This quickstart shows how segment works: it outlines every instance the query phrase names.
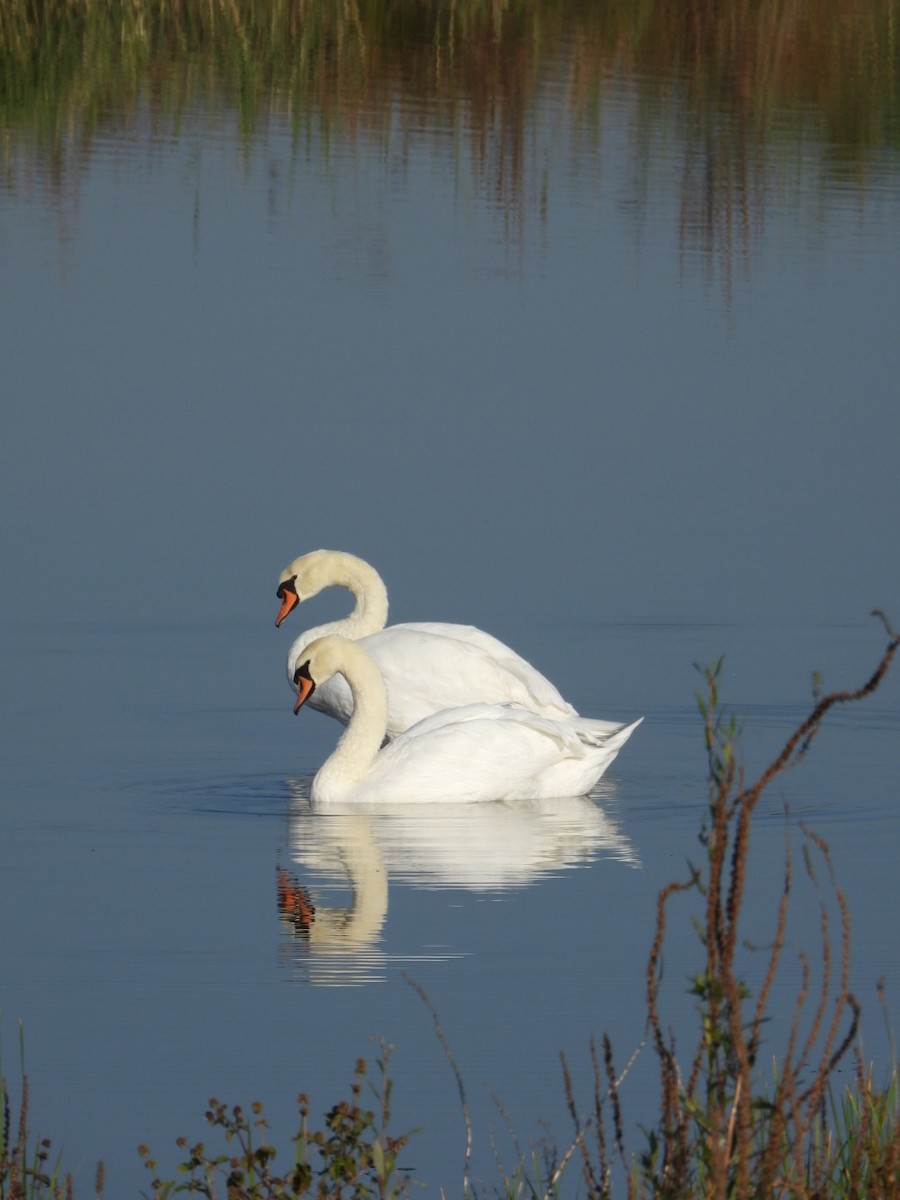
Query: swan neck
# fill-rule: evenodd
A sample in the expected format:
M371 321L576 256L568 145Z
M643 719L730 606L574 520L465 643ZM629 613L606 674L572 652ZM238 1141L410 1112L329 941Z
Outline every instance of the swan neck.
M335 566L335 583L349 589L354 596L355 606L349 615L341 622L334 623L345 636L357 639L382 630L387 623L388 611L388 599L386 587L377 571L366 562L349 554L339 554Z
M333 753L320 770L316 780L317 790L332 792L335 798L350 791L365 779L375 760L385 736L387 725L387 695L384 683L378 669L366 653L351 642L344 647L344 659L339 672L346 679L353 697L353 714Z
M313 640L330 635L339 635L354 641L383 629L387 623L388 609L387 590L378 572L367 563L353 555L344 552L323 550L296 560L287 570L286 574L297 574L304 565L314 564L312 573L305 576L306 584L302 591L301 600L310 598L329 586L343 586L352 592L356 604L349 615L309 628L292 642L286 663L288 679L292 682L299 655Z

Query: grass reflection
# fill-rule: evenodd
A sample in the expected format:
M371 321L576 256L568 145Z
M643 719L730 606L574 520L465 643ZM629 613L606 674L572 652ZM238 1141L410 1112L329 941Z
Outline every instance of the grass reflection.
M501 213L512 235L541 213L547 194L530 131L545 88L561 93L577 172L581 147L585 173L599 141L604 106L631 80L631 147L637 167L633 207L642 212L662 140L677 176L682 244L729 261L751 246L769 192L836 180L865 194L875 169L896 165L900 142L900 58L896 0L839 0L824 6L797 0L733 0L729 3L673 0L432 0L280 0L263 6L251 0L128 0L6 0L0 7L0 110L7 133L2 156L3 183L13 189L37 175L53 195L73 188L98 136L114 131L177 134L186 118L235 119L247 144L274 119L288 122L297 140L325 154L335 142L365 138L404 149L423 134L466 158L480 198Z

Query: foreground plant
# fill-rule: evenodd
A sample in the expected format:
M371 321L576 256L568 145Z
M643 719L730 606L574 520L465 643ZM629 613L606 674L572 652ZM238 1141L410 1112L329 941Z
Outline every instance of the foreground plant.
M647 966L647 1038L660 1067L660 1113L643 1150L635 1155L625 1147L622 1090L632 1062L617 1075L610 1038L590 1047L594 1084L591 1112L579 1112L565 1059L564 1084L576 1135L563 1152L548 1142L502 1173L501 1195L544 1200L570 1194L608 1200L616 1174L629 1200L794 1200L895 1200L900 1194L900 1083L895 1065L885 1086L877 1086L856 1049L860 1007L849 987L850 924L845 898L834 877L827 843L803 826L803 863L808 880L819 890L821 939L817 982L808 954L799 952L800 982L784 1045L771 1070L762 1067L763 1039L773 982L785 955L788 903L795 868L788 845L776 916L754 1000L738 962L752 819L767 787L805 756L828 711L837 704L858 702L876 690L893 661L900 639L880 613L889 641L871 678L860 688L823 695L754 784L747 786L736 759L737 725L721 715L718 691L721 662L703 672L705 687L699 698L708 752L709 810L701 838L706 860L684 881L669 884L658 896L656 931ZM383 1043L373 1078L362 1059L357 1062L349 1099L328 1110L322 1129L310 1130L308 1097L298 1097L300 1121L291 1163L278 1170L261 1104L253 1104L251 1116L213 1099L205 1119L224 1137L227 1151L216 1154L180 1138L179 1180L162 1180L148 1147L140 1148L156 1200L184 1193L226 1200L270 1200L289 1197L398 1200L410 1190L410 1175L397 1162L410 1137L390 1134L390 1048ZM696 921L704 958L691 983L701 1027L691 1056L681 1061L660 1013L661 957L672 899L683 892L701 898L702 918ZM30 1142L27 1132L28 1088L23 1069L21 1114L11 1140L12 1114L4 1080L0 1134L0 1200L61 1200L72 1195L71 1181L49 1164L49 1141ZM455 1072L467 1129L461 1195L475 1195L469 1177L472 1129L463 1083L433 1006L421 988L413 984L434 1018L436 1031ZM834 1070L849 1054L855 1057L854 1084L838 1089ZM364 1086L375 1097L373 1110L361 1105ZM104 1185L101 1166L94 1191L99 1199ZM837 938L831 932L832 911L837 911Z
M877 688L891 664L900 640L879 612L890 640L873 674L861 688L825 694L754 783L747 785L735 758L736 725L721 716L718 694L721 661L704 672L705 691L697 696L704 720L709 766L709 816L701 837L707 861L685 881L670 883L658 896L656 933L647 968L648 1039L660 1064L660 1113L642 1154L629 1158L623 1144L620 1091L608 1039L604 1039L602 1064L592 1046L595 1082L593 1110L586 1120L578 1113L564 1063L566 1085L587 1196L598 1199L612 1194L613 1158L623 1166L629 1198L729 1200L772 1196L886 1199L900 1195L900 1123L896 1067L887 1086L880 1091L865 1072L856 1047L860 1007L849 986L850 925L845 896L835 881L827 843L803 825L803 860L807 876L819 890L816 866L823 867L828 891L820 894L820 965L817 983L807 953L799 951L800 982L783 1051L768 1082L759 1072L771 988L784 954L789 895L794 873L789 844L775 924L755 1001L738 965L752 818L769 785L804 757L831 707L862 700ZM660 1009L661 956L672 898L687 891L703 899L703 918L695 922L706 958L690 989L697 998L701 1029L690 1060L677 1057L674 1036L665 1030ZM831 1098L835 1068L851 1052L856 1055L855 1087L845 1089L836 1103ZM838 915L838 938L831 935L829 897Z
M30 1137L28 1132L29 1090L28 1078L24 1069L24 1039L21 1023L19 1034L21 1093L18 1119L14 1121L8 1085L5 1076L0 1077L0 1200L71 1200L73 1193L71 1176L62 1174L59 1160L52 1164L50 1160L51 1142L47 1138ZM104 1184L104 1170L102 1163L98 1165L95 1185L95 1196L101 1198Z
M309 1100L304 1093L298 1097L300 1124L294 1141L294 1160L282 1173L275 1169L276 1149L268 1143L262 1105L255 1101L249 1118L238 1105L230 1109L214 1098L205 1117L209 1125L222 1132L230 1151L211 1156L202 1142L189 1146L185 1138L178 1138L178 1147L189 1154L177 1169L186 1179L162 1181L157 1174L157 1165L146 1145L138 1148L146 1167L152 1174L153 1200L164 1200L181 1193L238 1200L258 1200L307 1196L333 1200L360 1200L364 1197L397 1200L406 1194L409 1182L406 1170L398 1166L398 1156L409 1140L409 1134L396 1136L389 1133L392 1082L388 1073L390 1047L382 1043L373 1080L363 1059L357 1060L349 1101L342 1101L327 1112L323 1129L309 1129ZM376 1100L375 1111L362 1107L361 1094L365 1084Z

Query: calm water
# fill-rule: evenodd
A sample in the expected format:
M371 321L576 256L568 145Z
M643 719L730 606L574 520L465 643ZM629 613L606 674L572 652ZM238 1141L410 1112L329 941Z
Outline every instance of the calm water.
M194 81L174 118L150 87L113 105L101 125L50 155L38 121L12 120L0 199L4 582L0 994L4 1074L16 1077L16 1022L24 1020L33 1130L48 1134L87 1193L98 1157L107 1161L109 1196L138 1195L141 1140L173 1172L176 1136L201 1137L207 1100L262 1101L283 1146L301 1089L319 1113L345 1094L355 1059L393 1042L397 1128L422 1126L408 1157L432 1195L460 1188L465 1138L455 1082L413 979L437 1006L475 1117L475 1174L496 1182L489 1128L508 1163L515 1158L495 1096L522 1139L569 1135L557 1056L564 1050L588 1104L587 1040L609 1029L621 1064L643 1037L644 972L658 890L702 853L696 839L706 799L694 666L725 653L725 703L742 718L747 771L761 769L808 710L813 669L833 688L863 683L885 644L874 604L900 622L898 348L900 174L889 143L846 141L814 106L777 104L750 160L729 106L699 114L684 77L609 63L594 29L599 76L587 69L585 43L562 40L528 68L531 91L491 106L461 67L442 96L385 62L368 101L340 95L339 120L315 93L299 114L277 98L251 120L229 100L227 71ZM324 594L276 632L276 577L290 558L324 544L369 558L387 579L394 619L471 620L517 646L587 714L646 720L592 797L537 806L325 816L309 811L308 785L338 729L314 712L294 718L282 663L292 636L348 606L342 593ZM746 936L764 944L783 867L786 805L795 847L802 819L826 837L853 916L853 985L864 1006L864 1052L883 1068L889 1048L874 986L885 977L890 1020L900 1025L897 885L900 675L861 706L834 712L803 766L777 783L755 826ZM686 905L669 930L666 1002L674 1025L691 1028L683 982L700 963ZM654 1065L645 1053L625 1095L631 1128L653 1116ZM816 955L816 893L798 884L790 944ZM311 895L318 920L305 932L279 906L278 879ZM797 975L788 967L775 985L774 1031L790 1008Z

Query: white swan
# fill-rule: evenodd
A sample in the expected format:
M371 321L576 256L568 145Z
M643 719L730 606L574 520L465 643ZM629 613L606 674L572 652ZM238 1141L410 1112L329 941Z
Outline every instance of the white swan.
M387 588L372 566L348 553L319 549L295 559L280 575L277 595L282 603L275 623L278 627L294 607L332 585L344 586L353 593L357 604L347 617L307 630L292 643L287 660L287 675L292 684L301 653L315 638L334 633L359 642L375 661L388 691L387 735L393 737L433 713L477 702L497 704L511 703L557 720L578 716L549 680L502 642L473 626L443 623L406 623L385 628L388 610ZM340 675L317 687L309 704L347 725L353 708L350 689ZM597 720L591 726L597 735L614 733L621 723Z
M598 733L592 723L573 716L559 721L512 705L473 704L436 713L413 726L379 751L385 734L388 703L386 689L375 663L360 644L332 635L319 638L305 649L294 676L298 689L295 712L338 672L345 677L352 693L354 710L347 728L312 782L311 799L314 804L341 802L463 802L532 799L583 795L596 783L640 721L615 727L615 732Z

